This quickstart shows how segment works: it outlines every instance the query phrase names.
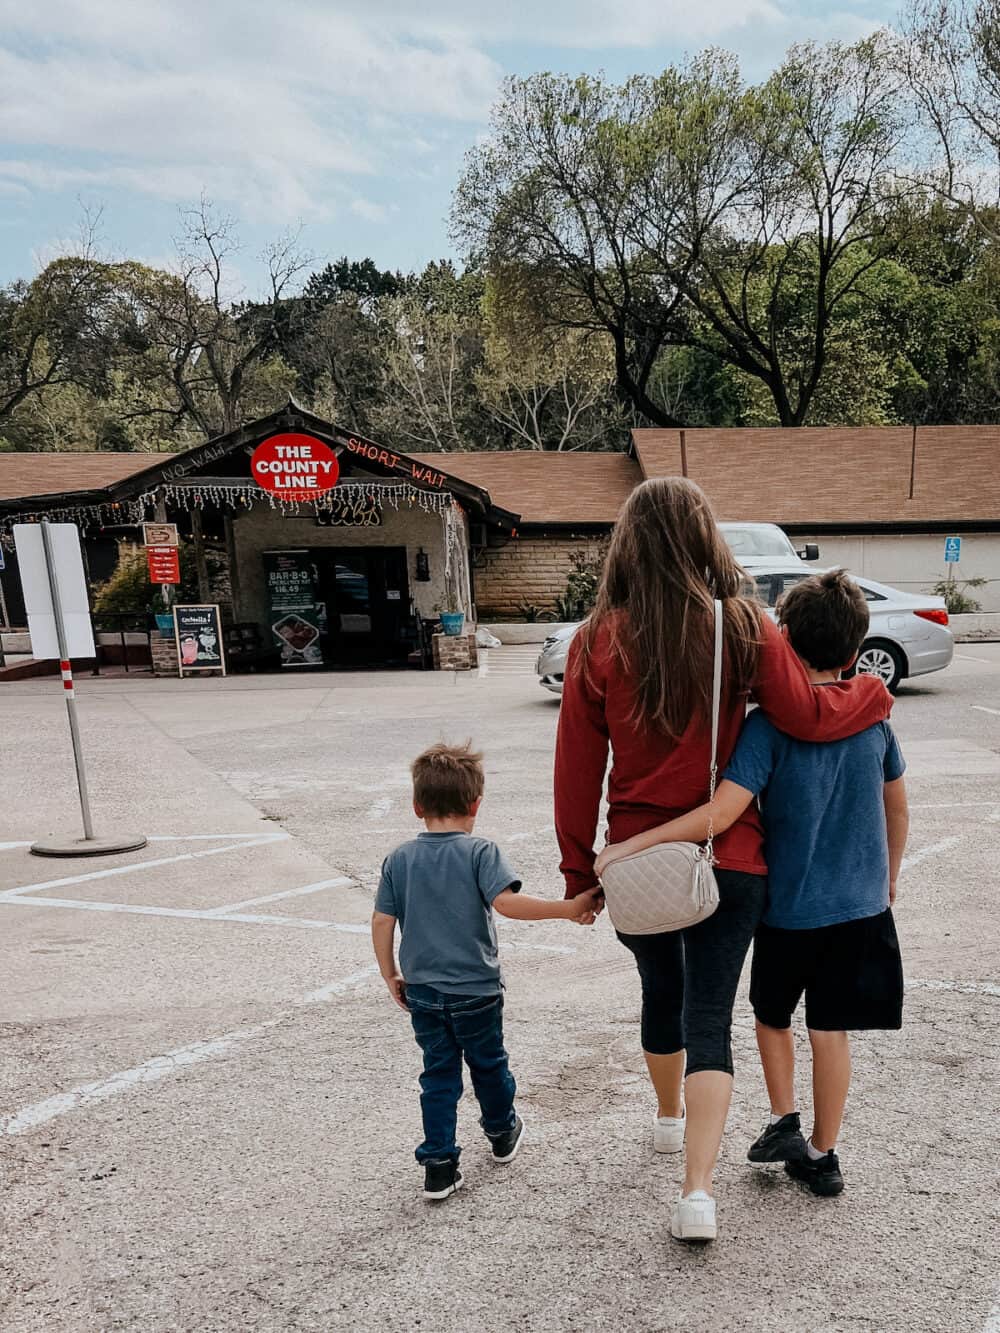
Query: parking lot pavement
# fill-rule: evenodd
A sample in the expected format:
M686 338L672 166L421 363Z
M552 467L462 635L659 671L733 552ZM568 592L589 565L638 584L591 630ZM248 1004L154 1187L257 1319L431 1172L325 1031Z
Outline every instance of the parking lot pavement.
M595 929L502 922L509 1041L529 1139L511 1168L492 1167L467 1102L461 1109L467 1189L441 1207L423 1204L411 1151L417 1134L416 1052L406 1023L374 977L364 928L382 855L413 830L406 764L430 740L471 736L485 749L488 787L479 830L503 843L533 892L560 893L551 809L551 758L558 703L501 649L476 674L80 682L78 691L98 829L139 829L155 838L143 852L96 862L50 862L28 856L29 839L73 828L78 817L60 692L52 682L27 682L0 690L0 970L0 1236L0 1327L6 1330L199 1329L664 1330L984 1330L1000 1324L995 1133L1000 1105L996 1027L1000 1006L995 867L1000 849L1000 645L964 645L950 670L903 687L894 719L908 761L913 828L897 917L910 986L904 1032L858 1038L855 1087L840 1148L849 1188L838 1200L818 1200L743 1158L766 1110L744 990L736 1016L737 1091L719 1173L721 1239L707 1251L671 1243L665 1226L680 1164L649 1151L651 1104L638 1045L638 980L605 919Z

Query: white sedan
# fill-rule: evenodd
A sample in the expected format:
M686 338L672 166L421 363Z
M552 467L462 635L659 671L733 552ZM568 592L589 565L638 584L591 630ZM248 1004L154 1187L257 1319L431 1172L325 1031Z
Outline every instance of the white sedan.
M879 676L894 694L902 680L943 669L953 660L954 640L948 625L948 615L943 598L907 593L869 579L851 575L864 592L869 605L870 627L858 658L857 671ZM759 597L773 615L777 602L785 590L813 573L794 558L786 564L769 563L766 569L758 568L748 571ZM545 689L561 695L568 646L579 625L567 625L556 631L546 639L536 664L539 682Z

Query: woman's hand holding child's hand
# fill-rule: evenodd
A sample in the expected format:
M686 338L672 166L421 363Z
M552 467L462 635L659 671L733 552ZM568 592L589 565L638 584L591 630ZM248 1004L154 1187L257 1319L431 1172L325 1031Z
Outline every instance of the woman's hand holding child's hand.
M570 919L581 925L592 925L603 908L604 904L602 891L598 886L576 896L568 902Z

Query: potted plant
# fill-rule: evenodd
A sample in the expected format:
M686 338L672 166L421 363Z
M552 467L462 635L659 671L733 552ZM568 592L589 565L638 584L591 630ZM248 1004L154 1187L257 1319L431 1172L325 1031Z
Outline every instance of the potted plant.
M458 606L457 598L453 592L449 592L447 600L447 609L440 611L440 619L445 634L449 636L459 636L463 632L465 617L464 613Z

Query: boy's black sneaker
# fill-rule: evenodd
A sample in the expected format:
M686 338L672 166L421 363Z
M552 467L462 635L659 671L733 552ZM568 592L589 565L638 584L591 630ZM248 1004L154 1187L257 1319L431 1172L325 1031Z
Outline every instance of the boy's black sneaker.
M524 1123L518 1115L514 1126L509 1130L495 1136L489 1136L492 1148L493 1159L496 1163L505 1164L513 1160L518 1151L524 1136Z
M425 1163L424 1197L431 1200L441 1200L456 1192L460 1188L463 1178L456 1161L449 1159L441 1161L429 1161Z
M790 1176L808 1185L813 1194L828 1197L837 1195L844 1190L844 1181L840 1170L838 1157L834 1150L829 1150L825 1155L817 1160L813 1160L807 1155L800 1159L787 1161L785 1168Z
M799 1112L784 1115L774 1124L769 1124L748 1151L748 1161L756 1163L790 1162L806 1156L806 1142L801 1132Z

